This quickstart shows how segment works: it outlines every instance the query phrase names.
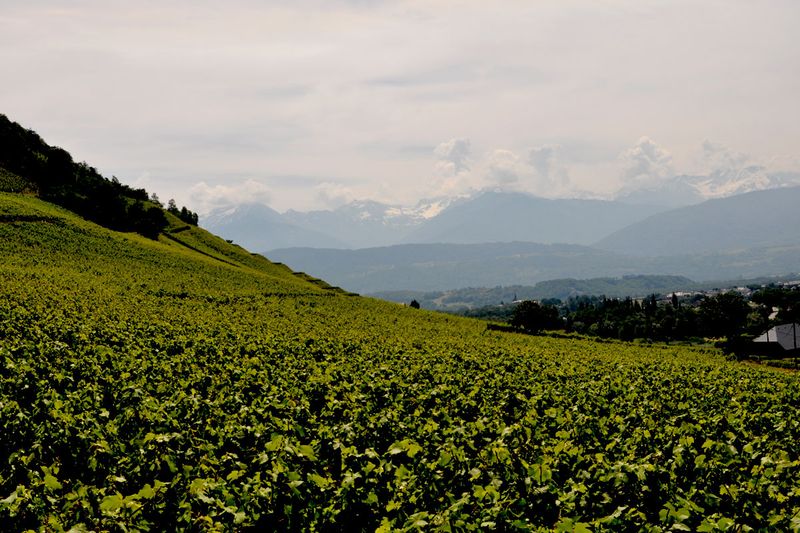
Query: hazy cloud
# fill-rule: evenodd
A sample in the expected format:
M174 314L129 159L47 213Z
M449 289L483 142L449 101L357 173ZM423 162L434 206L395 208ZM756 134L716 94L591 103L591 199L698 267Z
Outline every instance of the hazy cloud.
M644 136L640 138L634 146L623 153L621 157L624 166L623 179L627 184L637 186L658 183L675 175L671 154L648 137Z
M663 179L690 157L699 140L707 137L770 161L775 156L800 153L798 90L800 55L795 37L800 1L726 2L703 0L691 4L658 0L615 0L609 3L507 0L502 8L477 0L451 2L336 0L194 2L20 1L4 1L0 25L0 72L14 72L14 83L0 84L1 112L126 184L149 169L154 173L148 188L199 211L190 192L206 204L213 199L193 183L234 198L245 177L256 176L269 186L269 199L278 209L316 209L341 193L268 181L262 176L321 176L330 183L357 183L358 195L413 204L432 190L457 191L494 184L548 194L567 179L563 195L581 189L600 195L612 193L624 178L627 183ZM640 143L620 160L618 154L643 132L671 142L670 153L660 153L654 143ZM727 161L728 168L749 169L749 163ZM711 157L721 169L726 155L717 153ZM494 150L499 147L518 155L518 161ZM556 140L564 149L541 147ZM400 151L401 146L429 148Z
M315 195L324 206L330 208L335 208L346 204L356 199L356 194L352 188L345 186L340 183L332 182L325 182L319 184L314 187Z
M702 148L703 160L706 172L713 175L722 175L734 177L738 175L749 174L766 170L766 166L755 160L750 156L746 154L732 150L720 144L705 140L702 144Z
M189 196L196 211L203 215L217 208L246 203L260 203L269 205L272 198L271 190L261 182L250 179L238 183L209 185L205 182L198 183L189 189Z
M623 194L642 191L665 195L677 193L703 198L722 197L757 190L800 184L800 173L792 166L790 158L774 158L769 163L745 153L734 150L722 144L706 140L701 144L692 164L687 161L677 169L670 152L646 137L642 137L634 147L624 152L620 158L624 167L623 172L624 185L619 192Z
M553 192L562 192L569 184L569 177L567 169L563 161L561 145L555 144L546 144L532 148L529 153L528 161L533 168L538 181L537 186L545 192L549 189Z
M722 145L707 140L702 143L703 174L697 184L698 189L707 196L722 196L737 192L767 188L772 184L766 165L743 153L732 150Z
M498 186L501 188L515 188L520 185L521 180L526 173L523 162L517 154L510 150L504 149L495 149L488 155L487 164L486 177L490 185Z
M434 152L439 159L438 167L440 174L453 175L470 169L471 145L469 139L454 138L438 145Z

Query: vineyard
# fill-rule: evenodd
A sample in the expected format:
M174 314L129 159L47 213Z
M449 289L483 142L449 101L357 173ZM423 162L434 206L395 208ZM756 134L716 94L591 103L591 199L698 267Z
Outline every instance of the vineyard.
M249 530L634 531L800 530L800 383L794 374L730 362L716 352L684 347L527 336L486 330L484 323L354 296L248 252L171 217L167 234L155 240L101 228L62 209L30 197L0 193L0 523L5 531Z

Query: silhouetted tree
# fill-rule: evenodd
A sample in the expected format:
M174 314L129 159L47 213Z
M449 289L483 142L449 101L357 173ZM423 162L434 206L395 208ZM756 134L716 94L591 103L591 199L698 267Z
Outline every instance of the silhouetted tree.
M698 311L702 334L709 337L732 336L743 331L747 323L747 319L750 309L743 296L735 292L728 292L705 298L700 304Z
M527 300L518 304L514 310L512 317L511 324L516 327L524 330L528 332L535 333L545 329L555 329L561 327L558 310L554 306L540 305L538 302Z

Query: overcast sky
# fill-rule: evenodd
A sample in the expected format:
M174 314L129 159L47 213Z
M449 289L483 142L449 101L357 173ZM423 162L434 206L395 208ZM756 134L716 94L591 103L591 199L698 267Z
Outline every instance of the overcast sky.
M800 7L798 0L743 0L439 1L324 0L192 2L97 0L4 0L0 9L0 111L107 174L203 211L228 202L260 200L280 210L319 208L365 198L410 205L422 198L488 187L527 191L547 196L607 196L637 181L667 179L674 174L706 172L721 160L785 171L800 171L800 46L797 41Z

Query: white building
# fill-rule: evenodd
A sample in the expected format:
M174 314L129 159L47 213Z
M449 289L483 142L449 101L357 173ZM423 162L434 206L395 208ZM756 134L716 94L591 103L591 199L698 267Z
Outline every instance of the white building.
M785 350L797 350L798 346L798 333L800 330L800 325L793 323L777 325L753 340L753 342L768 343L775 343Z

